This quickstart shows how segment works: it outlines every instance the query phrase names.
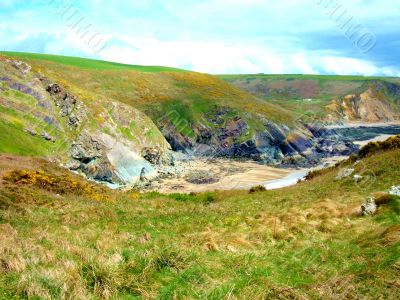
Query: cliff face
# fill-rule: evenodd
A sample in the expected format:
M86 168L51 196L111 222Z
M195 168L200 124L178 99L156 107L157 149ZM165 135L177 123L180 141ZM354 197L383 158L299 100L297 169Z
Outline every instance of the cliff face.
M160 168L171 166L173 162L170 146L153 122L145 115L131 106L113 101L101 101L93 102L77 96L62 85L36 72L32 71L29 65L20 61L3 58L0 61L0 88L1 120L0 125L7 136L1 139L0 151L14 154L43 156L56 161L72 170L84 173L88 178L111 183L132 184L144 177L149 178L156 176Z
M400 96L400 86L393 84L378 82L377 83L369 84L365 91L348 95L332 101L330 105L326 106L327 118L330 121L339 121L343 120L350 121L359 121L368 123L391 122L397 120L399 117L399 111L398 100Z

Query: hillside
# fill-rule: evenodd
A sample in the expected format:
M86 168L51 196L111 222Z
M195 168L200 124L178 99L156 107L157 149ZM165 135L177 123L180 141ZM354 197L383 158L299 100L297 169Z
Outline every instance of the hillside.
M149 176L154 176L159 166L150 164L144 157L150 149L158 149L159 161L167 165L172 165L171 159L170 146L150 118L136 109L117 101L105 100L99 97L94 103L70 91L64 87L48 78L31 70L31 66L23 62L0 57L0 92L1 134L0 152L21 155L46 157L72 170L80 171L86 174L89 178L110 183L130 183L139 179L143 171Z
M0 155L0 295L1 299L39 298L46 299L136 299L188 299L254 299L397 299L400 291L399 273L400 229L400 198L381 193L400 183L400 164L399 137L388 142L372 144L361 151L360 157L351 159L335 167L320 172L307 181L295 186L279 190L250 193L243 191L216 192L203 194L165 196L155 193L140 195L133 191L116 193L89 183L82 182L78 185L76 176L43 160L6 155ZM372 193L381 205L373 216L361 217L360 207ZM361 174L364 179L356 183L352 177L335 178L346 168L354 168L354 174Z
M24 150L12 149L14 136L19 136L23 145L25 140L33 146L29 150L48 157L50 153L42 153L40 147L44 142L39 136L56 143L63 139L64 152L56 150L58 157L68 168L81 171L90 177L111 183L132 183L141 178L151 179L157 176L179 172L174 166L171 150L180 151L195 157L220 157L252 159L275 165L307 166L316 164L322 157L352 152L356 149L349 141L328 139L329 147L311 129L296 121L297 114L284 108L279 104L270 103L211 75L159 67L139 67L78 58L20 53L6 53L1 60L2 93L2 109L17 116L2 127L11 126L15 132L3 146L5 153L24 154ZM32 109L39 122L33 121L39 128L34 133L23 118ZM52 127L60 138L53 138L46 127ZM39 141L37 146L31 139ZM42 96L35 98L36 93Z
M400 79L387 77L341 76L307 75L263 75L220 75L221 78L234 85L266 100L271 103L279 104L301 116L314 115L315 118L330 122L354 121L373 122L393 121L399 118L400 106ZM354 99L352 104L353 108L349 107L346 97ZM358 111L359 104L363 107ZM360 104L361 96L364 95L363 99ZM382 110L380 106L385 106Z

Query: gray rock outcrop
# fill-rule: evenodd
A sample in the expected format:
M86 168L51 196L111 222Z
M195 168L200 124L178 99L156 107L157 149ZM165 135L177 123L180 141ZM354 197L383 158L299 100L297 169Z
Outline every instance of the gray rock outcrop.
M372 197L368 197L366 201L361 207L361 213L363 216L367 216L375 214L378 208L377 203L376 205L374 197L370 196Z
M335 176L335 180L341 180L350 176L355 172L355 170L350 168L347 168L340 170L336 177Z

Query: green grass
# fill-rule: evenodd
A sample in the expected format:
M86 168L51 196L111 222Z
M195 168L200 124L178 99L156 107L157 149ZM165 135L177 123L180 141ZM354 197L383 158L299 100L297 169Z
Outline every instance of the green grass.
M0 273L0 294L18 298L161 299L333 299L373 299L377 298L396 299L400 290L398 281L400 214L398 198L380 208L376 216L362 218L353 213L372 192L386 190L400 181L400 150L396 149L371 156L355 166L356 172L372 171L377 179L358 187L351 178L335 181L339 168L352 166L351 160L339 167L328 170L311 180L289 188L250 194L245 191L233 191L186 195L175 194L167 196L158 193L138 194L113 192L116 202L101 202L69 194L56 197L42 190L20 186L0 187L0 249L2 266L7 271Z
M46 141L41 137L37 136L32 136L26 132L25 132L24 128L17 124L6 122L2 120L0 122L0 153L7 153L26 156L42 156L51 157L56 155L56 153L52 151L57 151L57 155L64 151L67 145L63 145L62 141L57 141L54 145L52 142Z
M149 66L131 65L111 62L99 60L57 55L41 54L18 52L0 51L0 54L4 54L8 56L26 60L32 60L47 61L51 62L58 63L65 65L78 67L83 69L104 70L124 70L128 71L131 70L143 72L157 73L160 72L184 72L184 70L176 68L165 67L159 66Z

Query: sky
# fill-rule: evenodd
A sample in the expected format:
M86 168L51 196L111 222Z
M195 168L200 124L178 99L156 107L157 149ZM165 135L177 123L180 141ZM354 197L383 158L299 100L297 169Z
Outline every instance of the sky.
M262 73L271 74L338 74L400 76L400 1L396 0L289 0L136 0L88 0L84 1L66 0L0 0L0 50L53 54L85 57L138 65L160 65L216 74Z

